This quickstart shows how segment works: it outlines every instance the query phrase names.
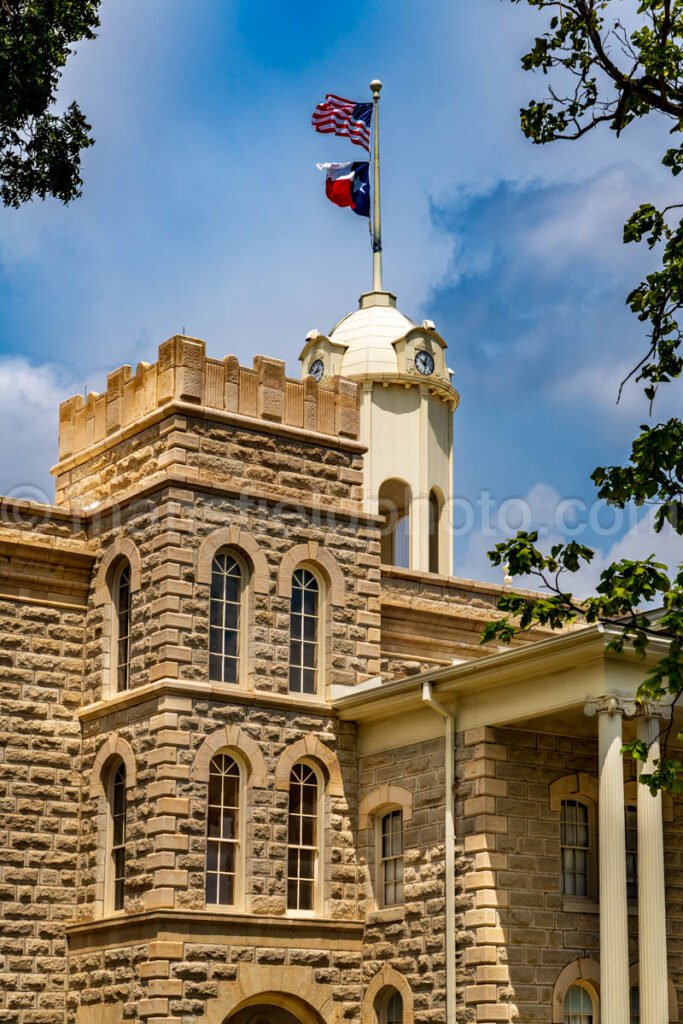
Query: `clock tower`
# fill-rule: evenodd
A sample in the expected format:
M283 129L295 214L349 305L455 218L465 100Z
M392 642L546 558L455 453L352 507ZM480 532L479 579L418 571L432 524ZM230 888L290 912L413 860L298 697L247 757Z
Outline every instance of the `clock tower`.
M452 502L453 454L453 414L460 400L445 360L446 344L430 320L418 325L396 309L396 297L385 291L374 291L361 296L359 309L343 318L327 336L311 330L300 356L304 376L311 374L320 381L335 376L351 377L361 384L361 439L366 446L364 487L366 511L384 515L386 522L382 538L382 563L423 571L451 575L453 564Z

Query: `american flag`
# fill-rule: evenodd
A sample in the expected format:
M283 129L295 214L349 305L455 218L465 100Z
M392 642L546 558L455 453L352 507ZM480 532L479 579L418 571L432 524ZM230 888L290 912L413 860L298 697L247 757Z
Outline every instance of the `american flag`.
M312 124L315 130L320 133L331 133L349 138L351 142L362 147L368 151L370 147L370 129L373 106L371 102L358 103L328 93L324 102L317 105L312 116Z

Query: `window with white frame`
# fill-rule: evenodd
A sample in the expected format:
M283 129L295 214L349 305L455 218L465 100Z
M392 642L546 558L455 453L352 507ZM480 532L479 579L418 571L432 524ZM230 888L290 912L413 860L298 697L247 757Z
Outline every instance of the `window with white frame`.
M300 762L293 767L290 777L288 823L287 897L287 909L300 911L313 911L315 907L319 852L319 779L314 769L308 763Z
M124 561L119 567L115 574L113 584L113 599L115 615L115 626L114 647L116 692L121 692L129 689L130 685L131 622L131 567L129 561Z
M403 903L404 858L403 853L403 816L401 810L392 810L382 816L379 825L379 859L381 904L386 907Z
M243 572L241 564L229 551L223 550L215 555L212 563L210 605L210 679L227 683L239 683L240 667L240 655L241 611L243 588Z
M568 896L587 897L590 893L591 833L590 810L586 803L575 799L566 799L561 801L561 851L562 867L561 871L562 893Z
M211 761L209 771L207 821L207 842L205 887L207 904L230 906L236 903L240 832L240 793L241 775L239 766L232 756L220 752Z
M567 990L564 1000L564 1024L594 1024L595 1015L593 1001L588 990L583 985L572 985Z
M315 694L317 690L319 665L320 585L314 573L304 567L300 567L293 573L291 590L289 688L290 692L306 694Z
M109 800L110 820L110 840L109 861L110 883L110 906L115 911L124 910L125 892L126 832L126 770L123 761L113 764L110 774Z

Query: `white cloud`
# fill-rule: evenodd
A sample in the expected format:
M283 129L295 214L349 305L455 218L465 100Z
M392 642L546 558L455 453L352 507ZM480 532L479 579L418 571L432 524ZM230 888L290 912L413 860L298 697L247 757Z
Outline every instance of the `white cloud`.
M59 403L75 389L73 384L59 367L48 364L33 366L26 360L19 358L2 358L0 364L0 495L50 503L54 498L54 488L49 471L50 464L56 461Z
M594 558L575 575L563 575L563 586L578 596L585 597L595 592L601 574L609 565L622 559L637 560L653 556L668 567L671 574L683 560L683 538L667 525L659 534L654 529L655 507L644 512L633 507L622 510L610 508L600 501L588 508L578 499L563 499L553 487L539 482L525 496L494 503L484 514L478 506L472 530L456 541L456 575L469 579L487 580L501 585L505 570L491 565L486 555L499 542L513 537L519 529L539 531L538 547L547 554L553 544L573 539L592 547L596 552ZM536 577L517 577L515 586L537 590L543 589ZM601 535L605 542L601 551L595 540L595 534ZM623 534L610 544L609 537L617 534Z
M622 559L639 560L654 555L656 560L666 565L672 575L677 567L683 563L683 536L679 535L667 524L661 532L657 533L654 528L656 508L647 510L622 538L618 539L605 553L597 553L589 567L581 572L580 585L576 587L576 592L584 596L593 591L599 581L600 575L609 565Z

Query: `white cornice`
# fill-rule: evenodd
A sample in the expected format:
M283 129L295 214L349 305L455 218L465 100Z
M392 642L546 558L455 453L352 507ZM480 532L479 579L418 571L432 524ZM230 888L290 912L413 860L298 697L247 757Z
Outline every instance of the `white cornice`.
M606 648L619 631L598 625L591 625L560 636L553 636L515 649L499 651L481 659L435 669L392 682L381 683L357 693L351 686L342 696L337 688L331 704L341 719L361 722L374 720L416 709L422 704L422 683L431 682L434 693L442 703L456 705L459 698L466 694L484 695L485 690L523 683L541 675L555 674L579 666L611 660L624 660L648 666L662 656L668 648L667 640L652 638L645 659L640 658L632 648L626 648L622 654L611 653ZM577 694L577 701L583 699L584 694Z

